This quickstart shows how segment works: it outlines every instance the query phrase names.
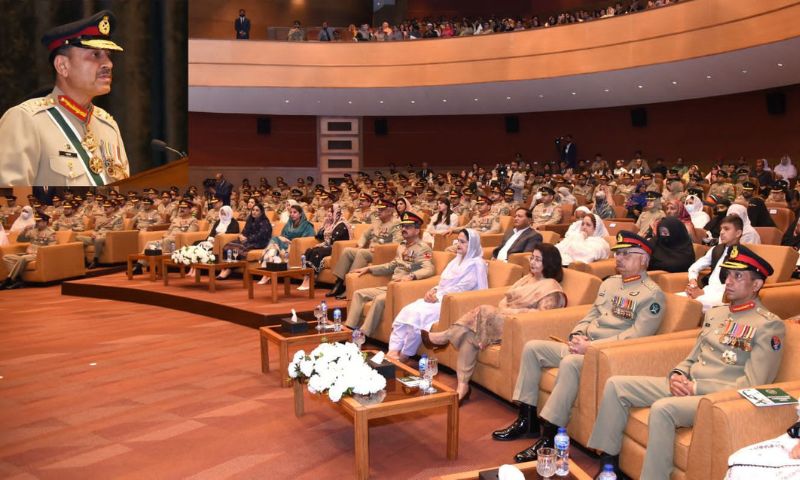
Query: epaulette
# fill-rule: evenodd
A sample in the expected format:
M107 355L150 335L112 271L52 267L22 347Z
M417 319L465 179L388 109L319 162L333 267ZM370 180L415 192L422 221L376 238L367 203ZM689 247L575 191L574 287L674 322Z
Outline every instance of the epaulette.
M36 98L30 99L18 105L21 109L29 113L34 114L47 109L55 105L55 100L51 98L45 97L38 97Z
M770 311L766 309L761 307L758 307L754 310L759 314L768 320L773 321L781 321L782 319L778 316Z
M112 115L111 115L106 111L98 106L94 106L92 111L92 115L97 118L115 126L116 126L116 123Z
M659 287L655 281L651 278L649 276L646 280L642 282L642 284L652 291L659 289Z

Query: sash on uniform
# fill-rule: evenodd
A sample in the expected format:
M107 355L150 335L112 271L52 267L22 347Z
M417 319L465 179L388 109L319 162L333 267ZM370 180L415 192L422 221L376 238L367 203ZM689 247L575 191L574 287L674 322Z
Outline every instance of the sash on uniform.
M94 173L90 167L90 156L82 144L72 126L63 116L56 107L52 107L46 110L56 125L75 150L80 158L86 174L93 186L102 186L106 183L99 174Z

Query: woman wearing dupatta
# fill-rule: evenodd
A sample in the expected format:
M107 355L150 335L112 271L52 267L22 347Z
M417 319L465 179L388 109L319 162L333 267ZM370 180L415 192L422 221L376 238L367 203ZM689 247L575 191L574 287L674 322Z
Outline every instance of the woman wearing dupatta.
M322 259L331 254L335 242L341 240L349 240L351 236L349 224L344 220L341 208L338 203L334 203L330 208L325 218L325 222L315 236L321 242L315 246L306 250L305 254L306 260L306 266L313 268L318 274L321 269ZM297 290L308 290L308 277L306 277L303 283Z
M573 229L571 225L563 240L558 243L556 247L560 253L561 260L565 266L575 261L585 263L590 263L598 260L607 259L610 255L610 248L604 237L610 235L599 215L590 213L585 215L579 220L575 222L579 224L578 229Z
M566 307L566 298L560 283L563 278L562 262L559 250L550 244L543 243L535 247L530 258L530 274L523 277L511 286L497 306L485 305L477 307L460 318L446 331L429 333L422 331L423 341L428 348L437 349L445 346L450 342L458 351L457 363L458 393L460 401L469 396L469 382L474 371L479 352L492 345L501 342L504 321L508 315Z
M387 356L405 361L416 353L421 343L421 330L430 330L431 326L439 321L441 302L445 294L467 291L486 289L488 285L487 268L485 263L478 233L471 229L463 229L458 236L457 256L447 265L440 278L439 284L428 291L424 297L405 306L398 314L393 323L389 343L389 351Z
M737 215L743 220L743 233L740 242L750 244L761 244L761 239L759 234L753 227L749 218L748 212L745 206L738 204L733 204L728 208L727 213L729 215Z
M260 261L261 267L266 267L266 263L274 257L284 258L289 253L291 242L294 238L306 237L310 237L314 236L314 229L312 224L308 220L301 206L292 200L289 201L294 204L290 204L289 211L289 220L284 226L279 236L273 236ZM260 285L267 284L270 277L264 275L258 283Z

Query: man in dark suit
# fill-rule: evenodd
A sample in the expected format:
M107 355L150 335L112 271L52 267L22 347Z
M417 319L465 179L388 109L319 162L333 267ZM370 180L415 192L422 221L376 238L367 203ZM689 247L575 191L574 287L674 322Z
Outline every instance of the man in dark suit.
M251 26L250 21L245 15L245 10L240 8L239 12L239 16L235 21L235 25L236 39L249 39L250 28Z
M558 140L557 145L559 147L560 155L560 160L567 163L567 167L575 169L577 165L577 150L576 146L573 142L573 137L569 134Z
M421 181L427 181L429 176L433 175L433 171L429 168L428 163L425 161L422 162L422 167L418 174Z
M513 220L513 228L506 232L501 245L495 248L492 253L493 259L506 261L509 255L514 253L531 252L543 239L542 235L531 227L532 215L530 210L523 208L518 208L515 212Z
M230 205L230 199L233 187L233 185L225 179L222 173L217 173L215 178L216 182L214 186L214 193L218 199L222 201L224 205Z

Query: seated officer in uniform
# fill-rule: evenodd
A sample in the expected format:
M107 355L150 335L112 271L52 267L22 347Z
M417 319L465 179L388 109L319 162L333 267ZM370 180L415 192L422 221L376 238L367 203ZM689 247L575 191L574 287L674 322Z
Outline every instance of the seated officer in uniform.
M537 417L537 403L542 368L559 367L556 384L546 404L539 415L541 419L541 438L532 446L516 455L516 462L525 462L537 459L537 449L544 447L553 447L553 439L559 426L566 426L574 402L577 395L584 354L589 345L652 335L657 332L663 318L664 292L646 275L652 248L646 240L631 232L623 231L617 235L617 244L613 247L618 275L611 276L601 284L597 298L589 312L573 329L566 344L547 340L532 340L526 343L523 350L521 366L512 400L520 403L519 417L507 428L493 432L492 437L497 440L514 440L524 435L538 436L540 421Z
M387 200L381 200L376 207L378 212L376 218L358 241L357 247L346 247L331 272L338 278L330 292L325 295L329 297L334 296L342 300L346 295L345 279L348 272L359 269L368 265L372 262L372 252L374 244L400 243L402 239L400 224L394 220L395 204Z
M604 452L609 456L605 459L619 471L618 456L621 450L622 436L627 423L629 408L650 406L647 449L641 474L642 479L669 479L672 471L675 434L676 428L692 426L698 404L703 395L724 390L748 388L773 382L779 369L786 327L781 319L764 308L758 296L766 278L773 274L773 268L763 259L744 246L732 246L730 256L722 265L726 275L725 292L730 304L713 308L706 313L701 330L694 347L685 359L663 377L633 376L613 376L606 383L597 419L587 446Z
M45 97L31 99L9 109L0 120L0 185L99 186L126 178L130 175L128 161L118 125L108 113L92 104L92 99L111 92L112 70L111 51L123 51L110 37L115 25L115 16L109 11L101 11L94 16L54 28L43 35L42 42L50 52L49 61L54 67L56 79L53 91Z
M124 223L122 215L115 211L115 205L109 201L103 202L104 214L96 218L94 231L76 237L76 240L82 242L85 248L94 244L94 258L87 266L88 269L95 268L101 255L104 251L106 236L109 231L119 231L123 229Z
M83 232L85 228L83 217L75 213L75 209L72 202L65 201L63 205L62 215L57 218L53 223L53 229L56 231L60 231L71 230L75 232Z
M24 271L27 263L36 260L38 248L42 246L54 245L56 243L55 232L48 226L49 218L46 214L36 214L34 218L36 224L27 226L20 234L17 241L22 242L30 242L24 253L18 254L7 254L3 256L3 260L9 272L8 276L4 283L0 285L0 289L13 289L21 287L23 282L19 279Z
M156 208L153 207L155 201L149 196L142 199L142 209L133 217L132 228L142 231L146 231L155 225L161 223L161 217Z
M405 212L400 222L402 231L403 243L398 247L395 259L391 262L379 265L367 266L350 271L360 276L369 273L380 276L391 275L394 282L419 280L433 276L435 271L432 261L432 248L420 240L420 231L423 220L417 215L410 212ZM381 321L385 304L387 287L362 288L355 292L348 308L347 326L354 329L359 327L364 304L372 300L372 306L366 313L366 317L361 328L366 335L371 335L375 330Z

